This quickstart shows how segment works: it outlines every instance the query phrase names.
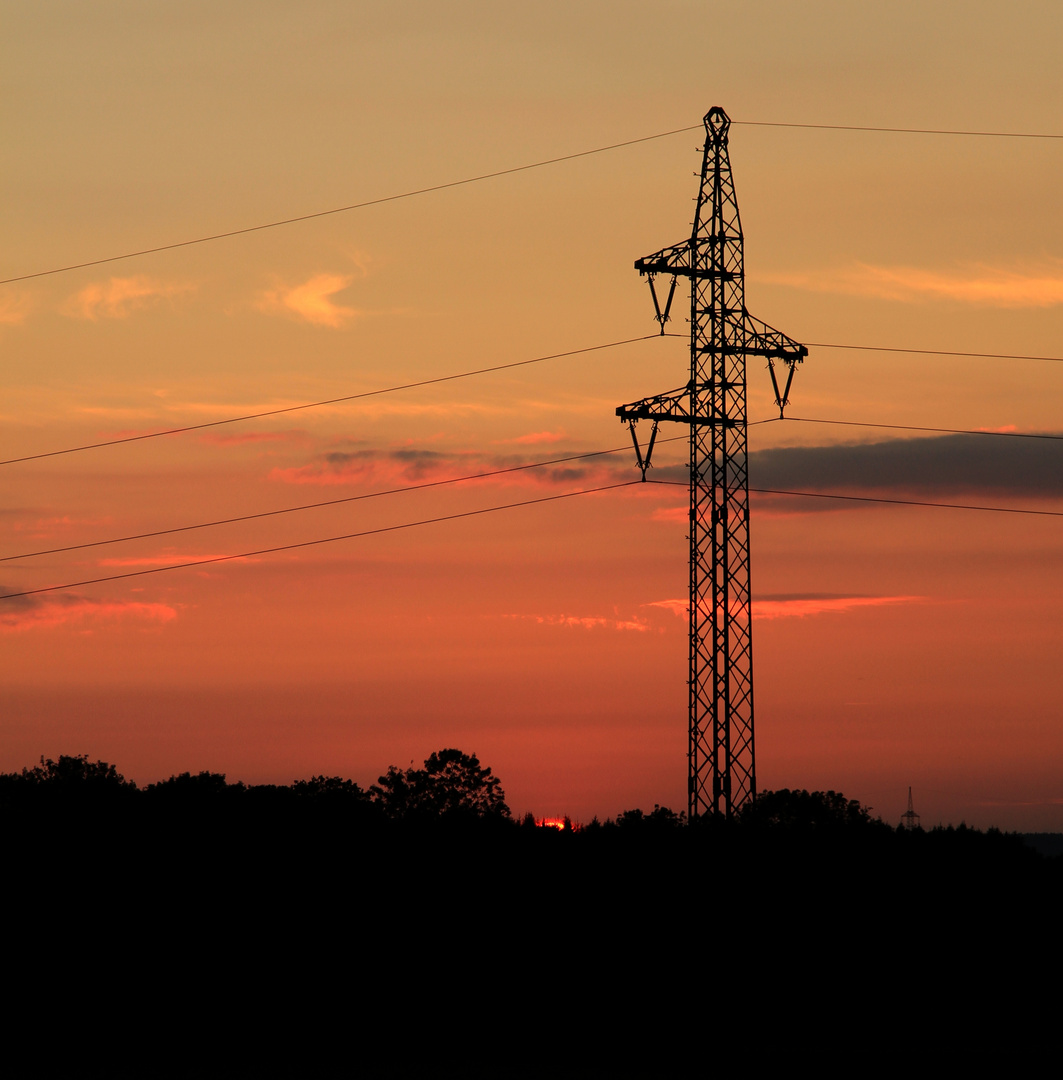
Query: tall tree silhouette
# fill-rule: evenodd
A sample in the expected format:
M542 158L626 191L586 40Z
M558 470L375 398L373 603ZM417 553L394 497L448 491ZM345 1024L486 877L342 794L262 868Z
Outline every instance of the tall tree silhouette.
M371 796L389 817L398 819L415 815L463 815L484 818L508 819L510 814L499 779L493 775L490 767L482 767L476 754L468 755L456 749L448 748L431 754L425 761L424 769L399 769L393 765L370 789Z

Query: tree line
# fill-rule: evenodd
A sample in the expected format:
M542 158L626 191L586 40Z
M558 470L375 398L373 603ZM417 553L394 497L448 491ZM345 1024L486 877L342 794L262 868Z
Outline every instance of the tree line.
M1010 853L1019 859L1033 856L1017 835L958 827L938 827L903 840L904 830L873 817L869 808L837 791L764 790L729 822L708 817L689 822L685 814L657 804L651 811L628 809L609 819L580 824L565 818L562 828L539 829L531 813L516 819L507 804L500 778L474 754L447 747L429 755L422 768L391 766L367 789L350 779L321 774L286 785L248 785L211 771L184 772L142 787L122 776L113 764L79 755L42 758L35 767L0 774L0 821L9 831L20 823L38 825L61 819L73 827L78 818L140 821L166 819L205 823L236 817L249 824L256 818L296 821L306 816L346 827L396 824L417 827L438 824L484 830L533 829L550 834L655 838L659 842L689 834L770 838L879 846L897 837L911 849L948 843L953 848Z

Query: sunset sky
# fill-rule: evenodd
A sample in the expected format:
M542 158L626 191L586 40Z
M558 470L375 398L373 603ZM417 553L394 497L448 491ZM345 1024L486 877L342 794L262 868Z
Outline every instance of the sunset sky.
M340 207L696 125L712 104L732 116L731 158L745 232L748 310L810 348L791 395L793 417L1037 433L1063 433L1063 362L840 350L838 344L1063 357L1063 140L758 127L765 122L1063 134L1063 8L1057 3L589 3L189 3L41 1L7 6L2 18L1 279ZM337 773L364 783L448 745L474 752L500 776L513 811L587 819L654 803L686 808L686 556L682 487L646 484L234 561L0 601L0 772L70 752L105 758L139 783L206 768L253 784ZM0 459L360 393L654 334L653 303L632 262L687 235L700 162L696 130L556 164L232 238L0 286ZM758 786L840 789L896 823L911 785L923 821L1063 831L1063 519L754 495L752 529ZM385 527L637 479L631 452L104 547L28 558L32 552L342 498L626 445L615 407L684 382L688 346L673 336L196 432L0 466L0 594ZM781 422L750 429L752 486L1063 511L1063 442ZM772 416L769 376L750 363L750 420ZM657 479L682 479L680 441L657 446Z

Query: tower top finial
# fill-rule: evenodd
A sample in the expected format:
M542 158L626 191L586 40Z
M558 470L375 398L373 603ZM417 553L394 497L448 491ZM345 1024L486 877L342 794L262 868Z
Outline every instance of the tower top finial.
M726 139L731 120L723 108L719 106L713 106L704 117L704 123L708 134L715 142Z

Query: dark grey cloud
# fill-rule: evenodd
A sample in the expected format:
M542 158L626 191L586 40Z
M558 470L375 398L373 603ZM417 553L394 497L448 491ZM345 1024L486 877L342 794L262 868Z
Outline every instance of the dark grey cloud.
M402 448L383 451L369 449L346 452L336 451L325 454L324 460L329 468L340 471L352 467L369 467L378 462L388 461L399 466L407 477L412 480L424 479L452 463L453 456L434 451L408 448Z
M805 601L879 599L883 598L876 594L836 593L830 592L813 592L809 593L782 593L754 594L752 599L756 601L782 602Z
M403 449L386 450L368 449L353 451L335 451L324 454L323 459L335 467L343 467L348 465L385 459L420 465L426 464L430 465L451 460L453 456L429 450L402 448Z
M352 482L373 482L395 477L413 483L500 470L520 470L538 461L567 458L568 454L564 449L540 448L525 453L480 451L441 451L411 448L336 450L318 456L308 465L286 470L276 470L274 474L296 482L317 482L317 478L331 473L341 478L346 473ZM552 484L594 482L598 483L637 479L633 453L600 455L531 468L511 475Z
M100 601L88 601L83 597L73 593L60 592L24 596L16 596L0 601L0 621L5 617L10 617L48 605L58 605L67 606L75 604L96 603ZM17 593L23 589L28 588L26 584L17 585L10 582L0 582L0 595L5 597L12 593Z
M1063 497L1063 441L971 435L946 435L930 438L890 440L868 444L778 448L758 451L750 455L749 474L751 487L862 493L866 492L931 496L964 495L1039 497Z

